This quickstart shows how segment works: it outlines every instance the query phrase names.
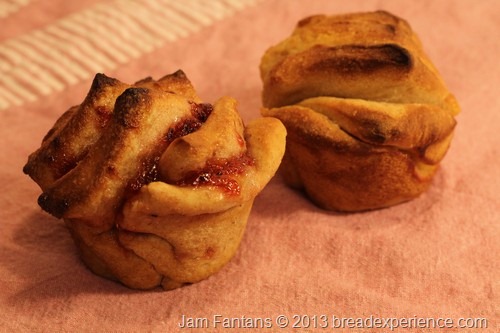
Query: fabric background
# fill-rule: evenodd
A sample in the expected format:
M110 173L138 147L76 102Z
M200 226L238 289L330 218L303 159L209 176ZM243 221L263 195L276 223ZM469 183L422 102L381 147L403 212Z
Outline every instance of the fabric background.
M500 125L499 64L500 3L496 1L427 1L255 0L173 1L84 0L72 1L0 0L0 187L0 332L314 332L333 331L356 332L386 332L390 329L337 329L309 328L231 329L227 328L179 329L180 316L211 318L215 316L276 318L279 314L349 317L379 317L488 318L488 329L393 330L397 332L499 332ZM259 59L267 48L288 36L299 18L318 13L330 14L385 9L408 20L420 37L427 52L462 107L454 140L430 189L416 200L387 209L355 214L340 214L319 210L300 193L287 188L277 175L256 200L241 247L234 259L217 274L200 283L172 291L134 291L91 274L80 261L64 224L40 210L35 202L41 190L21 171L28 155L38 147L43 136L61 113L82 100L96 71L130 83L147 76L159 77L183 68L204 100L211 103L224 94L237 98L244 121L259 117L261 83L258 71Z

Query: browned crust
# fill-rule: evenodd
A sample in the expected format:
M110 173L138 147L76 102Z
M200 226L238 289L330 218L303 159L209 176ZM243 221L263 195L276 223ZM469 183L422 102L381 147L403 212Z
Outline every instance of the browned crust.
M420 42L406 22L386 12L375 12L336 16L314 16L299 24L291 36L275 46L267 50L260 65L261 75L264 84L263 95L263 103L265 107L276 107L293 104L305 99L318 96L330 96L396 103L418 103L431 104L446 108L453 114L458 113L458 105L447 89L438 72L422 49Z
M229 97L222 97L213 105L201 102L188 79L181 70L157 80L147 77L131 86L98 74L87 97L81 105L72 108L63 115L45 137L40 148L30 156L24 170L43 188L38 203L47 212L65 221L81 254L83 260L92 271L104 277L119 281L132 288L148 289L160 286L171 289L202 280L216 272L233 257L239 245L254 198L274 175L284 153L286 131L281 122L274 118L258 119L245 127L236 109L236 101Z
M418 38L406 21L384 11L329 16L321 15L311 16L300 21L290 37L267 50L262 59L260 69L263 82L263 115L279 118L288 129L287 149L281 168L286 182L294 187L303 188L312 200L322 207L336 210L355 211L389 206L416 197L427 188L449 146L456 124L455 117L459 110L458 102L448 90L438 72L426 55Z
M28 162L22 171L28 174L44 189L72 169L86 154L90 146L98 141L112 114L116 98L125 90L127 86L115 79L110 78L103 74L96 74L86 98L80 105L70 108L57 122L44 138L41 147L29 157Z

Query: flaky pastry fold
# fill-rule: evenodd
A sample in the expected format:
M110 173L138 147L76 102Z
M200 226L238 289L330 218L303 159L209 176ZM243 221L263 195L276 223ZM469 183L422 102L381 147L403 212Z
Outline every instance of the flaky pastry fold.
M149 289L158 286L171 289L202 280L220 270L234 255L240 243L254 199L274 175L284 153L286 130L278 119L271 118L254 120L245 126L237 111L236 101L229 97L222 97L212 105L201 102L190 82L181 70L156 81L150 78L128 85L100 74L96 75L88 96L83 103L72 108L61 117L44 139L40 148L30 156L24 170L39 184L43 191L38 200L41 207L58 218L63 218L79 249L83 260L92 271L102 276L119 281L132 288Z
M282 167L285 181L292 186L304 189L312 200L322 207L333 210L354 211L385 207L409 200L421 194L428 186L451 141L459 108L457 101L447 88L437 70L424 52L420 41L407 22L386 11L329 16L319 15L306 18L300 21L290 37L267 50L262 59L260 67L263 84L263 115L279 118L288 129L287 147Z

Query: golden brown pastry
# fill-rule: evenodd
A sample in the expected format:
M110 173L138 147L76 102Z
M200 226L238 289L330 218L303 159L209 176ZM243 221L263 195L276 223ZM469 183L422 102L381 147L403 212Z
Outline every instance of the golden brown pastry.
M456 122L454 117L459 113L458 103L446 87L438 72L423 51L421 43L406 21L384 11L329 16L319 15L301 19L290 37L267 50L262 59L260 69L263 82L263 115L279 118L288 130L286 153L281 168L286 182L293 187L303 188L314 202L327 209L346 211L357 211L385 207L415 198L427 188L448 148Z
M145 289L161 286L167 290L202 280L220 270L234 255L240 243L254 199L274 174L284 153L286 131L279 120L271 118L254 120L245 127L238 114L235 99L222 97L212 105L201 102L188 79L181 70L157 81L147 78L131 86L97 73L88 95L82 104L71 108L59 119L43 140L41 147L31 155L24 169L40 186L43 192L38 201L42 209L59 218L63 218L81 252L82 259L95 274L119 281L132 288Z

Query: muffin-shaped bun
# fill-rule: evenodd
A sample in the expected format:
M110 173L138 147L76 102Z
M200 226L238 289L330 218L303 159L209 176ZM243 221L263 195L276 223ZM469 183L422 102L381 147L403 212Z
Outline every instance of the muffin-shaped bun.
M224 96L213 104L202 103L182 70L156 81L148 78L131 86L99 74L95 78L89 94L82 104L72 108L59 119L43 140L41 148L32 154L23 170L39 184L43 191L38 201L41 207L52 215L64 219L88 267L97 274L119 281L132 288L147 289L159 286L170 289L202 280L215 273L233 257L240 243L254 199L275 173L284 152L286 131L281 122L274 118L259 119L244 125L236 109L236 100Z
M346 211L365 210L390 206L416 197L427 188L448 148L456 122L454 118L459 112L459 106L454 97L448 90L438 72L425 54L419 40L406 21L384 11L330 16L318 15L301 20L289 38L267 50L262 59L260 67L263 84L263 115L279 118L288 130L286 153L282 166L285 181L292 186L304 189L314 202L327 209Z

